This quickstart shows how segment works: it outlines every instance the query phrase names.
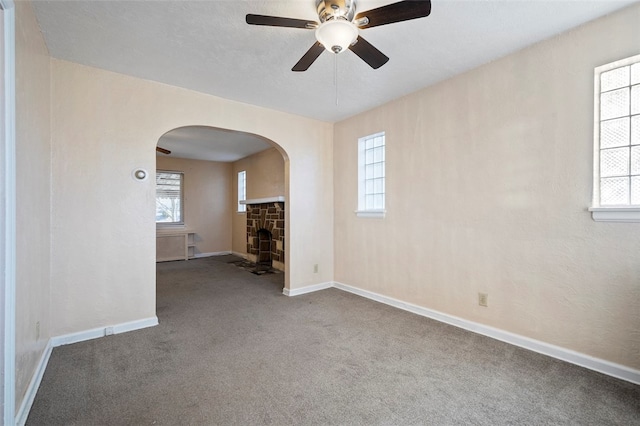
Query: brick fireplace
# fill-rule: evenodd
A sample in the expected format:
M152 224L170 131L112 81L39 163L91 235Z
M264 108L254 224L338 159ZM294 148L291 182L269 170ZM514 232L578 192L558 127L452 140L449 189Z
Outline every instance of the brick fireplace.
M284 271L285 256L284 251L285 218L284 201L284 197L276 197L272 199L247 200L243 203L247 206L246 212L247 224L247 252L249 260L263 266L269 266L279 270Z

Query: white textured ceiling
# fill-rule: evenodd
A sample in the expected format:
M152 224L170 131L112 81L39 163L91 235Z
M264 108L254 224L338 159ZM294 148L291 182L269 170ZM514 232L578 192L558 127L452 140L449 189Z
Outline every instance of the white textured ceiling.
M265 140L253 135L241 132L218 129L201 126L189 126L172 130L161 137L158 142L158 146L171 151L171 157L213 161L232 162L272 147ZM159 157L167 154L157 153Z
M315 0L278 0L258 1L218 0L196 1L47 1L37 0L33 4L51 55L57 58L187 88L221 97L332 122L345 118L475 67L635 2L630 0L433 0L430 17L361 30L361 35L389 57L390 61L378 70L373 70L350 51L338 55L338 103L336 107L334 79L334 55L325 51L307 72L295 73L289 70L315 41L313 30L252 26L245 24L245 14L252 13L316 20ZM387 0L359 0L356 9L362 11L394 2Z
M289 70L315 41L313 30L252 26L245 24L245 14L250 13L316 20L315 0L279 0L257 1L222 0L192 1L94 1L36 0L33 5L51 55L57 58L215 95L224 98L279 110L330 122L335 122L466 71L638 1L634 0L432 0L432 11L430 17L361 30L360 35L390 57L390 62L375 71L349 50L336 56L325 51L307 72L295 73ZM391 0L359 0L356 7L359 12L395 2ZM337 60L337 80L334 72Z

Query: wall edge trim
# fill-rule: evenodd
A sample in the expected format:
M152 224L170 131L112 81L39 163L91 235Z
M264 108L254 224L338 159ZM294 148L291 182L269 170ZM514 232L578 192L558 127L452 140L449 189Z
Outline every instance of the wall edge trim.
M293 289L283 288L283 294L287 296L292 297L322 290L329 288L334 287L335 282L326 282L302 287Z
M41 382L48 364L53 347L51 343L51 339L49 339L40 358L35 371L28 386L19 408L16 414L15 424L18 426L23 426L26 422Z
M73 333L57 336L51 338L51 346L55 348L59 346L90 340L107 336L113 334L118 334L141 329L158 325L159 324L157 316L109 326L101 327Z
M3 159L1 184L4 190L4 200L0 201L0 225L3 235L0 245L0 280L2 284L2 324L3 330L0 336L2 343L1 369L3 380L0 396L2 402L0 424L15 424L16 388L16 270L17 269L16 246L16 132L16 27L15 4L13 0L0 0L0 9L2 9L3 31L4 79L0 82L3 87L4 94L0 99L4 107L4 114L1 119L4 123L4 130L0 143Z
M510 344L548 356L632 383L640 385L640 371L629 367L534 339L461 318L399 300L338 282L334 282L332 287L348 292L422 316L448 324Z
M217 256L228 255L232 254L232 252L230 251L220 251L218 252L213 252L199 253L194 255L194 258L201 258Z

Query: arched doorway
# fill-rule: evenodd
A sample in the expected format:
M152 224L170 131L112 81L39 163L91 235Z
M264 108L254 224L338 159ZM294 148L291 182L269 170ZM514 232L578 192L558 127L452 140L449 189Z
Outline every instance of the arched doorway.
M272 141L254 134L211 127L194 125L181 127L168 131L158 139L156 161L156 223L157 261L186 259L229 254L234 254L254 263L263 270L266 264L285 273L285 281L288 274L288 266L284 259L288 236L286 230L286 195L288 191L288 158L283 149ZM257 233L259 225L268 227L269 240Z

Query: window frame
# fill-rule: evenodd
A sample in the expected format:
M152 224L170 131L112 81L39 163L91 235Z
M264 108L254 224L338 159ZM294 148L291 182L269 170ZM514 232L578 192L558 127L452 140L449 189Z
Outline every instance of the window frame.
M601 190L601 175L600 171L601 153L601 113L600 109L601 101L601 75L606 72L619 68L635 64L640 63L640 54L629 57L594 68L594 121L593 170L593 181L592 202L591 206L588 210L592 213L592 217L594 221L616 222L640 222L640 204L618 205L602 205L600 200ZM628 117L633 117L630 110ZM629 170L629 177L631 177L631 170ZM632 87L631 81L629 87Z
M237 173L237 213L246 213L246 204L241 204L240 201L246 201L246 191L247 187L246 182L246 170L242 170ZM242 174L242 182L243 184L241 192L241 180L240 178Z
M155 193L156 203L158 198L157 191L157 187L158 175L162 173L171 174L180 174L180 217L181 221L177 222L158 222L156 219L156 227L158 228L185 227L185 196L184 192L185 182L185 174L183 171L171 170L157 169L155 179Z
M385 131L381 131L359 138L358 142L358 208L355 212L357 217L374 218L384 218L386 215L386 135ZM371 179L382 179L383 208L379 209L366 208L366 196L371 195L380 194L380 192L368 193L366 189L366 182L367 180L365 171L368 164L377 164L382 162L382 176L377 176ZM383 141L382 147L383 151L382 161L366 163L366 142L378 137L382 137Z

